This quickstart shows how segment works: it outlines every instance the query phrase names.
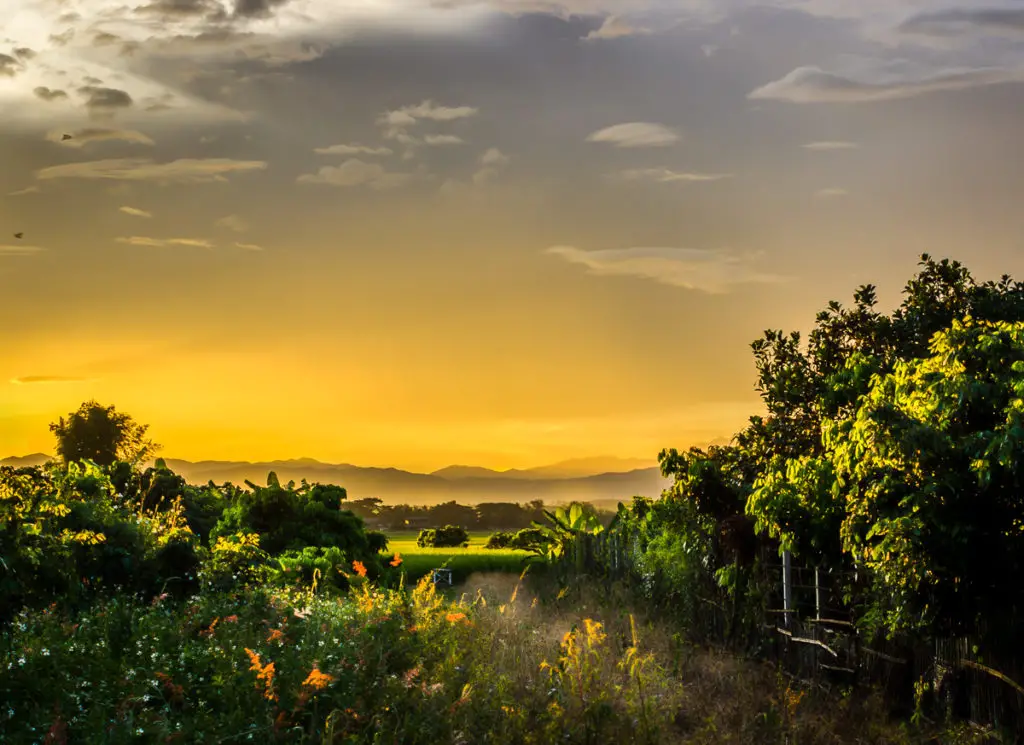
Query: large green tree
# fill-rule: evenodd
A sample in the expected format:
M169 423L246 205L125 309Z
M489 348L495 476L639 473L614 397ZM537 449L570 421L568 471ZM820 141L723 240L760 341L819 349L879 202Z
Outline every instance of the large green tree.
M153 454L160 447L145 436L149 426L139 424L128 414L116 411L114 406L103 406L92 399L82 404L78 410L49 425L56 438L56 453L66 463L88 460L106 468L119 460L137 465Z

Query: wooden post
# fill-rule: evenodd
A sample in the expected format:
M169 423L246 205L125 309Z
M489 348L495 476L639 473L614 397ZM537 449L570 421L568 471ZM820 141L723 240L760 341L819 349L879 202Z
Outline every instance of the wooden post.
M822 615L822 600L820 576L820 570L816 565L814 572L815 592L816 614L816 619L821 621Z
M792 573L792 556L790 551L783 551L783 597L784 623L788 629L791 625L791 616L793 609L792 584L793 586Z

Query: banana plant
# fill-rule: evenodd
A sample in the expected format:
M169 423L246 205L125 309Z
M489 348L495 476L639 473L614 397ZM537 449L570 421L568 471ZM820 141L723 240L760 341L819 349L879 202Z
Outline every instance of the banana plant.
M557 508L553 511L543 510L548 524L542 524L535 521L532 526L544 532L546 540L539 544L539 551L546 561L553 563L567 558L572 561L578 571L584 570L587 556L587 545L590 541L590 536L595 536L604 531L604 527L594 512L585 510L579 503L574 503L567 508Z

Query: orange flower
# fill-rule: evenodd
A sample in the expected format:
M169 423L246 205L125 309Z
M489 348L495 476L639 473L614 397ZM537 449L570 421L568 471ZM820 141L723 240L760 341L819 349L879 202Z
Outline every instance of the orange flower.
M233 614L222 619L225 623L233 623L238 621L238 616Z
M399 566L403 561L399 553L395 553L394 557L390 563L390 566L395 567Z
M328 687L334 680L333 676L321 672L315 664L313 668L305 680L302 685L315 691L319 691Z
M276 641L283 641L284 637L283 632L279 629L273 629L270 633L266 640L268 643Z
M207 629L200 631L200 636L212 637L214 633L215 628L218 623L220 619L219 617L214 619Z
M446 619L449 623L453 623L461 622L467 625L472 625L472 623L467 617L465 613L461 612L455 613L449 613L446 615Z
M353 561L353 569L360 577L365 578L367 574L366 566L360 561L356 560L357 561Z
M245 651L249 657L250 661L250 670L257 672L257 690L260 686L261 681L264 687L264 696L269 700L277 701L277 696L273 691L273 679L275 672L275 663L271 662L265 665L261 663L259 655L249 648L245 648Z

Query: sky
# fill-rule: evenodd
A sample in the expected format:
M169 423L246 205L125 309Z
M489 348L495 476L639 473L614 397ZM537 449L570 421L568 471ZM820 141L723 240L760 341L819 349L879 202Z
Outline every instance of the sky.
M93 398L144 421L169 458L254 460L297 457L425 470L456 463L509 469L601 454L654 460L659 450L726 440L760 410L749 344L767 328L807 329L819 309L870 281L890 308L923 252L964 261L978 278L1024 274L1023 168L1024 3L879 0L0 0L0 430L0 456L53 450L47 424Z

